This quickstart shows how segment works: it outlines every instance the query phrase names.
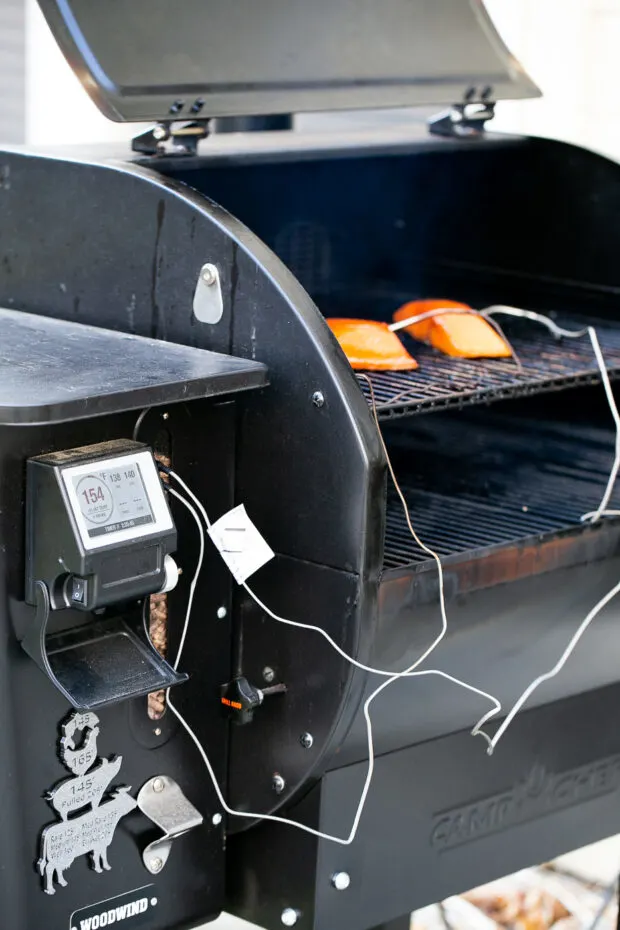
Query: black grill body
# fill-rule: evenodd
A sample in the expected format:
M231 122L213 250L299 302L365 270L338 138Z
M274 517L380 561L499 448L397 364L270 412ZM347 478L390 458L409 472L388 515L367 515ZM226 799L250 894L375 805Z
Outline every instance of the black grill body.
M619 166L592 153L551 141L493 136L467 141L429 139L409 132L374 141L353 135L331 143L257 137L249 147L210 139L203 156L115 161L89 153L80 158L6 152L0 161L0 253L0 305L255 359L268 365L270 386L235 405L170 411L170 453L214 517L241 502L277 554L250 584L279 615L322 626L358 660L396 671L412 663L440 628L436 566L411 540L387 479L386 465L364 382L355 376L323 320L328 315L387 320L403 300L444 295L480 306L503 303L551 313L564 325L596 324L612 379L620 372L620 316L617 309L620 188ZM175 728L163 750L149 744L145 774L176 766L186 771L206 821L201 834L213 858L207 868L189 837L175 843L175 868L152 880L169 904L152 918L152 930L181 930L226 908L274 929L284 908L296 908L300 930L364 930L453 892L620 830L619 742L612 709L618 695L619 606L612 603L597 620L563 674L538 692L490 759L466 733L487 705L430 676L393 685L373 706L378 769L356 841L346 848L276 824L226 820L227 844L210 817L218 808L201 760L185 733ZM620 559L620 525L613 518L590 528L579 517L598 505L613 458L614 434L589 341L559 342L527 325L505 326L524 363L455 361L408 342L421 367L411 375L371 375L385 438L416 527L444 561L450 631L430 664L496 694L508 708L533 677L552 665L586 612L616 582ZM182 708L215 759L230 804L237 809L283 814L327 833L347 834L364 777L367 753L361 703L378 681L352 668L314 633L281 627L230 581L212 589L210 562L192 641L192 676ZM7 606L3 617L2 731L22 785L0 766L5 812L0 855L12 865L0 873L0 901L11 901L11 930L63 930L74 910L138 887L142 876L135 838L123 835L124 867L48 900L32 868L39 826L31 807L50 786L49 772L37 769L42 745L52 750L60 715L48 701L50 685L18 651ZM225 726L220 719L219 686L238 673L260 687L267 668L288 688L285 696L265 702L246 727ZM216 326L197 323L191 305L200 269L207 260L218 265L225 313ZM109 725L127 758L138 753L128 716L110 711ZM0 516L0 532L18 541L22 498ZM225 417L224 462L216 465L212 416ZM184 607L181 591L171 607L172 636L180 634ZM351 873L351 887L338 893L330 882L337 870ZM142 438L155 444L161 421L146 418ZM13 728L25 726L26 707L33 738L20 744ZM230 626L217 626L217 605L228 604ZM109 438L124 436L128 425L109 421ZM45 452L67 440L45 434ZM16 580L6 599L24 601ZM284 778L284 790L274 792L274 773ZM191 523L181 529L190 553Z

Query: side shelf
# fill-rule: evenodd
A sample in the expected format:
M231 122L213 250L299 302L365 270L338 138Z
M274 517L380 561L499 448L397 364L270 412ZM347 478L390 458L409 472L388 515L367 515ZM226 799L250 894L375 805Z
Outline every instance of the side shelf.
M228 394L265 386L267 382L267 369L263 364L191 347L7 309L0 309L0 425L37 425L63 422L175 402Z

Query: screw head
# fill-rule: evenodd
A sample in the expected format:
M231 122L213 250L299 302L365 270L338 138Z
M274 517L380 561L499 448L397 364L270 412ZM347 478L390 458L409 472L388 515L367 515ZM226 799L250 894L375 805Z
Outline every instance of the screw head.
M162 415L162 419L164 420L168 420L169 418L169 414L168 412L164 412Z
M161 858L157 857L150 860L149 865L150 863L150 868L152 873L157 873L161 871L163 867L163 861Z
M291 908L285 908L282 912L281 917L281 921L284 926L289 927L293 927L297 922L299 917L299 913L295 909Z
M212 820L212 824L215 826L219 826L222 822L222 815L221 813L217 813L213 815Z
M320 391L315 391L312 396L312 402L317 408L321 408L325 403L325 399L324 394Z
M221 620L222 619L226 618L227 614L227 610L225 606L220 606L217 610L217 618Z
M344 871L336 872L332 877L331 882L334 888L339 891L343 891L349 888L351 881L350 874Z
M157 141L162 141L168 138L168 133L167 129L163 126L155 126L153 129L153 138Z
M273 777L272 783L273 789L277 794L281 794L283 792L286 785L285 779L279 773L275 773Z
M165 785L163 779L160 777L156 777L152 783L153 791L157 793L161 793L164 789Z
M214 264L208 263L202 267L201 272L201 279L206 285L211 286L215 284L217 280L217 270Z
M263 678L266 683L272 683L275 678L275 671L270 667L265 667L262 672Z
M154 735L159 736L157 737L161 736L162 732L161 728L158 727L154 729Z
M312 747L314 740L312 734L308 732L303 732L300 737L300 743L304 749L308 749Z

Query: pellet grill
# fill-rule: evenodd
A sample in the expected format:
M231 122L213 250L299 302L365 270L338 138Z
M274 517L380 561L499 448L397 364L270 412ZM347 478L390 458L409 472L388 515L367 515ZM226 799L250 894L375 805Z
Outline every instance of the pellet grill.
M504 97L536 97L537 90L502 44L477 0L283 1L39 0L61 47L100 108L114 120L153 123L137 129L131 152L3 150L0 159L0 534L2 596L0 666L0 889L2 924L11 930L93 930L110 925L168 930L196 927L226 909L273 930L284 924L306 930L404 928L410 910L620 830L619 604L603 610L562 674L537 691L491 758L468 731L488 705L433 676L394 683L373 705L376 771L355 842L345 847L273 822L224 817L196 745L161 700L166 687L205 750L232 809L285 816L325 833L347 836L368 765L362 704L377 679L351 667L316 633L283 626L264 613L234 580L210 542L199 579L182 664L174 668L199 541L191 516L160 482L152 453L191 487L214 520L241 503L276 554L250 581L258 596L278 615L321 627L358 660L395 671L409 666L439 631L437 566L412 540L391 487L365 380L354 375L323 319L332 315L388 320L400 302L441 295L483 306L504 303L549 313L565 325L595 324L611 378L620 373L620 168L584 149L549 140L490 134L484 126ZM450 631L431 662L512 704L532 678L552 665L587 612L619 579L620 524L615 517L584 525L579 517L598 505L614 458L614 431L589 342L559 340L522 321L506 327L523 363L450 359L410 341L418 371L371 374L382 430L417 531L443 558ZM333 114L379 107L402 108L401 120ZM73 116L59 99L54 105L60 127ZM321 123L291 115L333 110ZM433 107L429 127L409 108Z

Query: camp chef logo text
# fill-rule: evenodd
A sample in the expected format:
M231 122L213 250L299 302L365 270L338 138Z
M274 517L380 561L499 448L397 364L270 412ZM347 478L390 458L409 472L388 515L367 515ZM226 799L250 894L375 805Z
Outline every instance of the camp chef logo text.
M135 928L151 921L152 917L148 916L153 908L157 906L159 900L148 893L154 887L150 885L137 890L94 905L76 912L72 915L70 923L70 930L100 930L111 927Z
M546 771L543 766L536 766L525 779L509 790L455 809L442 812L435 817L430 838L430 845L440 851L454 848L511 827L616 791L620 788L620 754L558 774Z

